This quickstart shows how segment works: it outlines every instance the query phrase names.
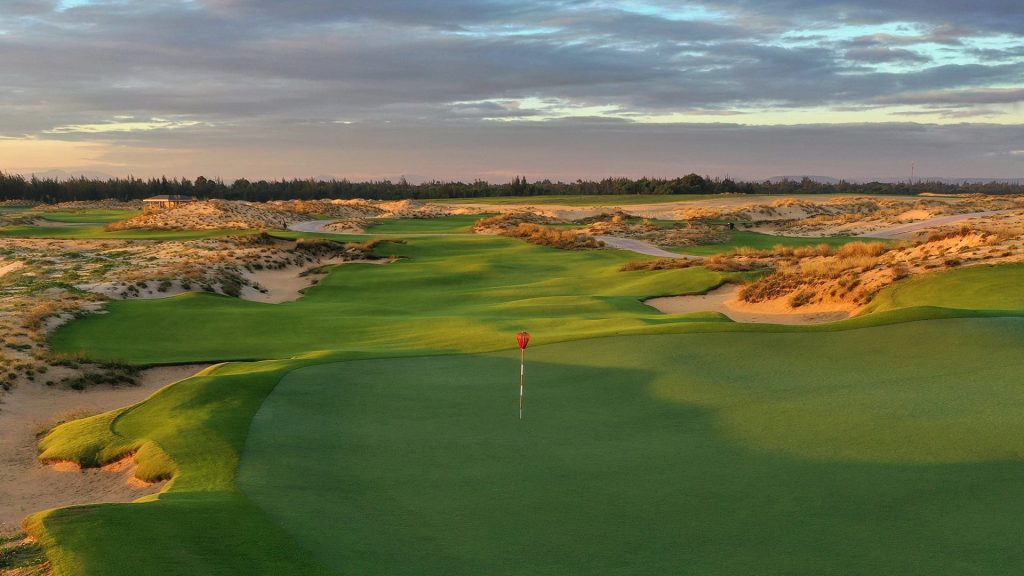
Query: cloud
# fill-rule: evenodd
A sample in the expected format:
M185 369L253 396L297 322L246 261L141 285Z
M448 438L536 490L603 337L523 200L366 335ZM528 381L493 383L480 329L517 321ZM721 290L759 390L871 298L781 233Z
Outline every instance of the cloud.
M1007 104L1024 103L1024 88L987 88L983 89L914 92L888 97L879 98L874 101L881 104L904 104L927 105L956 106L968 106L982 104Z
M125 117L120 117L108 122L91 124L77 124L58 126L42 132L46 134L94 134L140 132L145 132L157 130L173 130L191 127L200 124L195 121L175 121L158 118L147 120L129 120Z
M356 126L359 133L403 125L444 133L489 129L514 130L516 123L572 125L658 123L667 118L718 120L731 116L749 123L774 124L780 114L861 114L877 122L912 117L924 122L951 122L973 117L1020 125L1018 86L1024 85L1024 37L1017 2L984 0L968 5L950 0L866 1L754 0L710 1L703 5L655 0L518 0L392 0L379 2L311 0L151 0L146 2L11 0L0 15L0 137L119 143L121 147L202 149L230 134L259 134L274 146L292 146L325 127Z

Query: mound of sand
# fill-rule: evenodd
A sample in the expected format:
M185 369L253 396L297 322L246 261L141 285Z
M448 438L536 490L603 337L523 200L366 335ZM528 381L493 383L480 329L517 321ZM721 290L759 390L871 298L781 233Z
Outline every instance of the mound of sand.
M850 305L827 305L794 309L783 301L772 301L753 304L740 300L741 286L727 284L702 295L675 296L649 299L643 302L666 314L678 314L704 312L720 312L736 322L782 324L812 324L832 322L849 317L857 308Z
M212 200L182 205L174 208L143 214L127 220L109 225L108 230L137 229L203 230L214 229L253 229L286 228L288 224L307 218L293 212L278 209L272 204L264 204Z

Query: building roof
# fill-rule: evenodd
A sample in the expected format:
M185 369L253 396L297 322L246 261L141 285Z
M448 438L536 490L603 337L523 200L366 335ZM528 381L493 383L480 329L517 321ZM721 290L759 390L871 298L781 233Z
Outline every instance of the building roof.
M157 195L143 200L143 202L166 202L170 201L175 202L192 202L196 200L194 197L182 195Z

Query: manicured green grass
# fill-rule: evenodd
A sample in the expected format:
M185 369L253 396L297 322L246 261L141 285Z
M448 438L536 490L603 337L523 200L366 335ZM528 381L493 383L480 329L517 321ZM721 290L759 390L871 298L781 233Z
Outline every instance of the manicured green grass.
M1024 319L938 321L823 334L707 334L601 339L539 347L528 352L526 419L517 420L517 353L378 360L323 365L291 372L270 396L254 419L239 475L239 487L324 564L341 574L423 575L492 574L1015 574L1024 560L1016 527L1024 510L1024 389L1019 384L1020 350L1024 343Z
M377 234L438 234L471 233L473 225L476 221L487 216L482 214L470 214L468 215L456 215L425 219L406 218L394 219L375 219L367 230L368 233Z
M1024 558L1015 543L1022 480L1018 349L1024 342L1024 319L969 319L905 324L825 334L703 334L591 340L529 349L527 420L516 420L516 353L333 363L358 356L341 354L228 366L169 388L137 407L64 425L45 441L46 456L89 462L141 448L137 456L146 475L177 474L169 492L144 505L97 505L60 510L33 517L30 526L64 574L318 574L317 560L338 573L430 574L434 573L559 574L573 567L583 572L825 574L1011 574ZM330 363L292 373L260 409L263 399L290 369ZM232 480L241 457L241 493ZM547 342L544 332L535 332L535 345Z
M974 266L916 276L893 285L880 292L863 313L903 309L914 306L939 306L971 310L1024 310L1024 265L1003 265L999 266Z
M142 211L132 210L106 209L88 209L86 210L68 210L42 211L38 214L40 218L56 222L67 223L110 223L125 220L140 214Z
M767 250L779 245L787 247L794 247L816 246L822 244L837 247L855 241L862 241L871 242L876 241L885 242L889 241L855 237L795 237L779 236L747 231L731 231L728 243L714 244L676 248L671 251L682 253L700 255L709 255L727 252L740 248L750 248L760 250Z
M546 332L550 341L590 337L675 325L693 320L686 317L666 316L641 303L642 297L705 292L736 276L696 268L647 272L619 272L620 266L637 255L616 251L573 252L540 247L503 237L466 235L410 238L407 245L383 244L380 250L406 257L390 264L343 264L296 302L267 305L208 294L187 294L163 300L110 302L110 314L92 316L59 329L50 342L60 352L86 351L90 356L139 363L181 362L203 360L279 358L314 350L406 351L427 348L452 351L497 349L506 346L507 334L527 325Z

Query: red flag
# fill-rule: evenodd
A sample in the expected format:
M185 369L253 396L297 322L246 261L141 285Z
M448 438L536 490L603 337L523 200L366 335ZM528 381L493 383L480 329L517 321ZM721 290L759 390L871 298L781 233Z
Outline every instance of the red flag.
M522 331L517 334L517 341L520 349L524 350L526 349L530 339L530 335L527 331Z

